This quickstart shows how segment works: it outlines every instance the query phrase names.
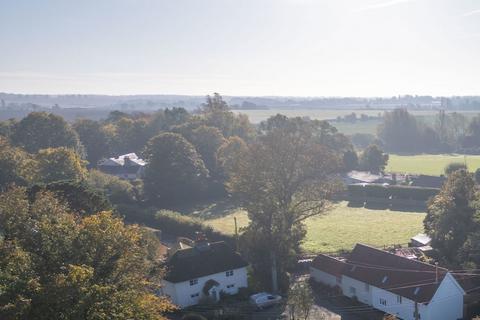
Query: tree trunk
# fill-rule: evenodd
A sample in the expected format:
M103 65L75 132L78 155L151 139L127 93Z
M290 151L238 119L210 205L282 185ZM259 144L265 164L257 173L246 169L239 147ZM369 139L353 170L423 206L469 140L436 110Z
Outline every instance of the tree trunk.
M276 255L272 250L271 254L272 268L272 289L273 293L278 293L278 283L277 268L277 264Z

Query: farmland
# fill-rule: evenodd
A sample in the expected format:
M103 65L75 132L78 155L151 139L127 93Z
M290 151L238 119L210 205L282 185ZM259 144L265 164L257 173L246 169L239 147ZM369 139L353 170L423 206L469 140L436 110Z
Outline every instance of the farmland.
M433 155L429 154L413 155L396 155L390 154L386 171L433 175L439 175L444 173L445 166L453 162L458 162L462 163L466 160L468 169L473 172L478 168L480 168L480 155L467 155L467 156L455 154L449 154Z
M329 252L352 248L355 243L360 242L377 246L405 243L414 235L423 231L423 223L424 213L383 210L374 210L363 208L349 207L346 202L341 202L336 205L323 216L311 218L306 221L307 229L307 235L302 248L308 252ZM223 216L206 219L205 223L222 232L232 234L234 230L234 218L235 216L239 227L246 226L249 222L245 211L236 209Z
M278 114L282 114L291 117L308 117L312 119L325 120L335 120L338 116L342 117L354 112L358 115L363 114L370 116L378 116L389 110L379 109L320 109L279 109L251 110L233 110L237 113L242 113L248 115L251 122L257 124L267 119L271 116ZM365 121L358 121L354 123L331 121L331 124L337 128L341 132L345 134L350 135L357 133L366 133L375 135L377 131L377 127L381 123L381 119L373 119ZM434 121L434 116L439 112L436 110L409 110L410 113L417 117L418 120L427 124L432 125ZM472 117L479 112L470 110L468 111L458 111L468 118Z

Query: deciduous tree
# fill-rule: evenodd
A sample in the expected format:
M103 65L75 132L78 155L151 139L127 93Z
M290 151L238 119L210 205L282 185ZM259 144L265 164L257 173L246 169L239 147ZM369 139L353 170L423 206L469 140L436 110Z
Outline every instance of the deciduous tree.
M167 204L171 204L180 201L185 201L192 200L203 191L208 173L204 163L192 144L179 134L173 133L163 133L149 140L144 154L147 164L145 171L144 186L146 196L152 201Z
M424 221L425 230L432 239L432 246L439 252L439 256L447 262L451 264L461 264L457 257L459 249L463 247L470 233L476 229L478 225L475 221L475 214L476 210L475 203L477 199L475 192L475 183L471 174L463 170L458 170L450 174L440 193L431 200L428 206L427 214Z
M162 314L172 306L167 301L154 295L161 274L158 262L157 250L152 250L158 243L137 226L125 226L121 219L108 212L103 212L82 217L70 213L68 207L48 192L39 192L31 202L24 189L14 188L0 196L0 228L4 237L0 240L0 299L1 303L0 314L1 319L125 319L163 319Z
M363 151L360 157L359 161L359 165L362 170L371 171L369 172L377 173L383 171L388 162L388 158L389 158L388 154L384 154L382 150L376 145L370 145Z
M305 234L303 223L307 218L323 213L328 206L328 199L339 187L332 178L332 173L337 172L341 164L340 156L327 146L321 144L310 123L299 118L276 117L271 123L265 125L257 142L250 145L244 160L232 174L228 182L229 190L241 200L248 213L251 222L243 234L243 246L252 263L255 274L268 286L269 282L275 292L278 288L278 274L282 279L287 268L293 259Z
M81 155L83 154L83 147L81 144L77 134L67 122L60 116L44 112L32 112L16 124L11 139L14 144L23 147L28 153L35 153L42 149L62 147L71 148Z
M44 183L47 183L64 180L81 180L85 178L87 173L85 165L87 164L72 150L62 147L58 148L41 149L35 157L37 162L38 172L37 170L38 177L37 181Z

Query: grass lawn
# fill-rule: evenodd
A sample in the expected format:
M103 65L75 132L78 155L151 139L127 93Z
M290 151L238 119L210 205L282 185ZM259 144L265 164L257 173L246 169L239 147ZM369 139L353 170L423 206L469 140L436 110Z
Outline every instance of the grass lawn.
M464 163L465 159L463 155L452 154L436 155L423 154L419 155L390 155L386 170L396 172L412 173L432 175L439 175L444 173L444 169L449 163L456 162ZM468 169L473 172L480 167L480 155L467 155L466 158Z
M375 210L360 208L348 207L346 202L340 202L324 216L311 218L306 221L307 229L307 236L302 248L309 252L331 252L343 249L351 249L355 243L360 242L377 246L407 243L412 236L423 231L423 223L424 213L392 211L388 210ZM206 223L223 232L230 234L234 232L234 217L237 217L238 227L247 226L248 218L245 211L237 210L225 216L205 220Z

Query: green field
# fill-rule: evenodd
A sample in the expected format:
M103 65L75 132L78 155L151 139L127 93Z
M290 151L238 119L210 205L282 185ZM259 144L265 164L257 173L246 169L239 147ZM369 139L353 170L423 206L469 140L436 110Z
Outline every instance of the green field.
M439 175L444 173L444 169L449 163L456 162L464 163L465 159L466 161L468 169L473 172L478 168L480 168L480 155L468 155L466 156L454 154L432 155L428 154L416 155L390 155L386 171L407 173L411 173L433 175Z
M423 225L424 213L392 211L388 210L376 210L348 207L346 202L342 202L337 205L324 216L311 218L306 221L307 227L307 236L303 246L304 250L310 252L331 252L343 249L351 249L355 243L360 242L377 246L407 243L412 236L423 231ZM205 220L205 222L221 232L232 234L234 230L234 217L236 217L239 227L248 225L248 218L245 211L237 210L224 216Z
M308 117L312 119L325 120L332 120L340 116L342 117L355 111L358 117L361 113L371 116L377 116L384 113L385 110L381 109L344 109L340 108L336 109L286 109L276 108L278 109L254 110L234 110L234 112L246 114L252 123L257 124L276 114L282 114L291 117L299 116L300 117ZM354 123L340 122L332 122L332 125L336 127L339 131L345 134L350 135L357 133L366 133L376 135L378 125L382 122L378 120L358 121ZM412 115L416 116L418 120L426 124L431 125L434 123L435 115L439 112L436 110L408 110ZM470 118L478 114L478 111L467 110L463 111L458 111L468 118Z

